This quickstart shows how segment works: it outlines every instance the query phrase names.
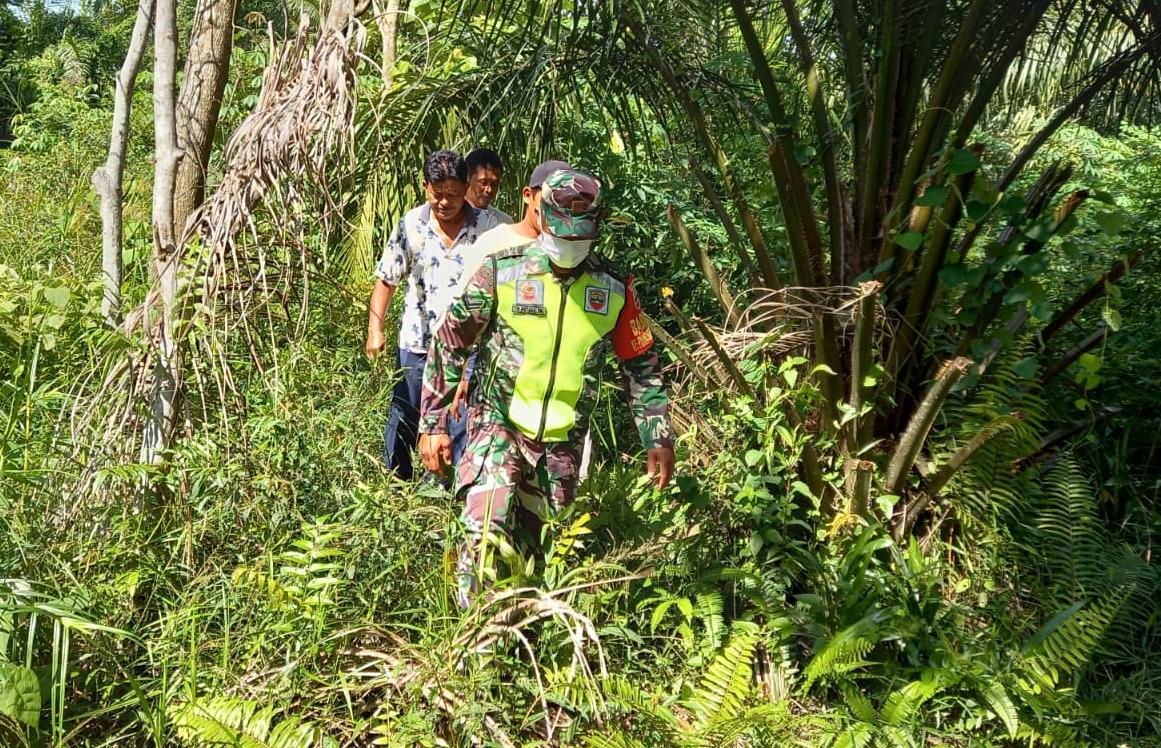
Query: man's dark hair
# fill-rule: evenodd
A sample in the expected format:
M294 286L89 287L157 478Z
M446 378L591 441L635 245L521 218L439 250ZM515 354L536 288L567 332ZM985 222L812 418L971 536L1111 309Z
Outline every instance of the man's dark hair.
M483 167L503 172L503 162L499 154L490 149L484 148L477 148L470 152L467 157L467 172L469 176L473 175L479 167Z
M447 149L441 149L432 153L426 158L423 168L423 174L425 182L433 184L449 179L453 179L466 183L468 179L468 168L466 162L457 152Z

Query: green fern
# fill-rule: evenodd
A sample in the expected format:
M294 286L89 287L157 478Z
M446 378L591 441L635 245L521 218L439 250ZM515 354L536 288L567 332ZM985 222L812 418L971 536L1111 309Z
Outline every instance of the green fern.
M254 702L232 697L216 697L173 706L173 721L180 739L187 745L199 748L203 746L229 746L233 748L314 748L319 745L321 738L319 729L311 724L294 717L287 717L275 723L276 709L262 706Z
M591 748L646 748L645 744L623 732L615 730L603 733L592 733L585 737L585 745Z
M757 627L752 624L737 623L726 647L710 664L701 682L688 703L688 707L698 716L696 724L698 729L705 729L711 725L737 716L752 691L754 650L759 640Z
M854 624L840 631L818 649L803 672L804 678L803 688L808 690L817 680L842 674L869 664L864 659L878 641L877 630L881 614L877 611L873 611Z
M1089 662L1100 643L1106 630L1118 613L1120 606L1119 596L1111 595L1091 603L1079 602L1054 616L1026 643L1021 660L1022 669L1027 678L1022 685L1034 692L1054 688L1064 678L1083 667Z
M1012 348L1010 353L993 363L971 399L966 402L949 404L944 411L947 424L959 424L937 439L932 451L941 463L979 433L991 430L996 432L968 461L947 487L944 494L954 508L957 518L966 530L985 538L995 535L995 528L1007 527L1025 507L1032 475L1027 471L1012 470L1014 462L1035 453L1050 422L1049 406L1036 387L1028 388L1028 382L1019 375L1012 365L1034 352L1033 341L1028 337Z
M857 723L844 726L835 738L832 744L833 748L869 748L876 736L876 731L870 724Z
M880 717L883 723L890 726L901 727L911 726L924 703L949 686L950 680L940 672L928 669L924 672L919 680L910 682L889 694L880 711Z
M1099 591L1105 566L1105 556L1108 550L1106 539L1096 518L1097 511L1092 489L1073 460L1065 457L1043 479L1043 495L1037 510L1035 545L1049 578L1067 600L1083 599Z
M714 590L696 595L695 615L702 621L705 628L709 648L715 651L721 647L726 630L723 613L724 609L723 599L720 592Z
M863 692L853 685L848 683L844 683L839 686L844 702L849 710L858 720L868 723L874 723L878 718L878 714L871 701Z
M306 608L305 604L297 589L290 588L262 571L244 566L240 566L233 571L232 580L234 585L248 588L259 593L277 610L292 610Z
M1020 718L1016 707L1005 687L999 680L993 680L978 693L983 700L1001 721L1004 725L1010 738L1014 738L1021 725Z

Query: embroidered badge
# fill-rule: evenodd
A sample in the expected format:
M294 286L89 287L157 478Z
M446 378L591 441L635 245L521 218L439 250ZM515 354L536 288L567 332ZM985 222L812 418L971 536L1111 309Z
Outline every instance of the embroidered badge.
M592 312L604 315L608 314L609 296L610 292L608 288L590 286L585 288L585 304L584 308L586 312Z
M542 316L546 314L544 303L544 281L539 279L520 279L516 285L516 298L513 308L513 313L538 315Z

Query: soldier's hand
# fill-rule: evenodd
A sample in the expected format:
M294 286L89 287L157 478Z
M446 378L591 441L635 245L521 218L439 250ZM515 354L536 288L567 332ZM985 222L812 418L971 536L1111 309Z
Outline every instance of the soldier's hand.
M418 446L423 463L428 470L441 475L445 466L451 464L451 438L446 434L420 434Z
M675 465L675 457L673 448L659 448L648 449L647 456L647 472L650 477L655 477L657 487L662 490L667 486L674 471Z
M458 416L461 404L466 403L467 393L469 383L466 378L461 380L458 386L451 405L450 412Z
M385 345L385 339L382 330L374 327L369 328L365 344L365 352L368 358L372 358L381 353Z

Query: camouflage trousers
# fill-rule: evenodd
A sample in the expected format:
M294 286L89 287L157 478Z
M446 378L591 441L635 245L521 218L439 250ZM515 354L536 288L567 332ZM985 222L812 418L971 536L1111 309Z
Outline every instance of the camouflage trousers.
M494 576L493 546L509 540L511 523L519 505L541 517L553 514L572 502L576 492L581 455L577 446L567 442L541 443L502 423L471 423L464 453L458 467L458 493L465 503L462 518L466 539L457 563L457 598L461 607L467 608L490 576Z

